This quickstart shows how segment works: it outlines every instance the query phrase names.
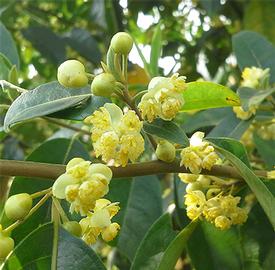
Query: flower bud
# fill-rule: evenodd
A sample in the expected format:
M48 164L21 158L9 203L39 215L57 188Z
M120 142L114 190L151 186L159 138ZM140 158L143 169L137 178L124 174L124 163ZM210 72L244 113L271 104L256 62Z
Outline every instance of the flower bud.
M10 197L8 199L5 204L5 206L4 208L6 216L11 220L18 220L22 219L26 216L27 216L32 207L32 199L30 195L26 193L20 193L22 194L17 194Z
M102 239L107 242L108 242L114 239L117 235L120 228L120 225L117 223L114 223L110 224L107 228L102 231Z
M216 196L221 192L221 189L219 188L211 188L207 191L206 196L206 197L208 200L215 197Z
M14 247L14 240L12 238L4 236L0 234L0 262L4 260L13 249Z
M73 235L77 237L81 237L82 235L82 229L79 223L75 221L68 221L63 224L63 228Z
M94 95L99 96L110 97L112 93L113 93L115 89L115 85L116 81L114 77L111 73L103 73L98 75L94 78L94 79L91 85L91 90Z
M58 82L65 87L69 87L76 88L86 86L88 83L88 78L86 74L84 65L80 62L76 60L68 60L64 62L58 67L57 75L58 81Z
M174 145L169 142L165 140L163 140L158 143L156 151L156 155L158 159L163 161L166 162L170 163L174 161L176 155L176 151Z
M115 53L119 53L125 55L129 54L133 46L133 40L131 36L127 33L123 32L118 32L118 33L114 35L111 41L110 47L114 50Z

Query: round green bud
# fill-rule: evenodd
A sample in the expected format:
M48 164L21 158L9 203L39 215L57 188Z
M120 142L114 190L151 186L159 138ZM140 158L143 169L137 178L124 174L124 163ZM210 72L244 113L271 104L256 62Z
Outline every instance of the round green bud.
M77 88L85 86L88 84L88 78L86 74L84 65L80 62L76 60L68 60L64 62L58 67L57 76L58 82L65 87Z
M114 51L115 53L119 53L125 55L129 54L133 46L133 40L131 36L127 33L123 32L117 32L112 38L110 46Z
M94 78L94 79L91 85L91 90L94 95L99 96L110 97L113 92L114 92L115 86L116 81L114 76L112 74L108 73L103 73L98 75Z
M186 191L187 193L198 190L202 190L203 188L201 184L202 183L196 182L192 182L194 183L189 183L186 187Z
M197 180L197 182L198 182L205 188L206 188L210 185L211 181L212 180L208 177L203 175L200 175Z
M14 247L14 240L12 238L4 236L0 234L0 261L3 261L13 249Z
M30 195L26 193L20 193L22 194L17 194L10 197L8 199L5 204L5 206L4 208L6 216L11 220L15 221L16 220L20 220L22 219L28 214L32 207L32 199Z
M158 144L156 150L156 155L158 159L163 161L166 162L170 163L174 161L176 155L176 151L174 145L169 142L165 140L161 140Z
M63 224L63 228L73 235L77 237L81 237L82 235L82 229L79 223L75 221L68 221Z

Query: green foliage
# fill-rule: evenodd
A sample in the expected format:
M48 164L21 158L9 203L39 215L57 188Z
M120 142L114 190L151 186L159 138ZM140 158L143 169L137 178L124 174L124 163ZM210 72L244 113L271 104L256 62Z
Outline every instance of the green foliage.
M192 82L187 84L187 89L183 93L183 95L185 102L182 108L183 111L194 110L198 110L210 108L214 108L230 106L236 106L240 105L239 97L231 90L229 88L210 82Z

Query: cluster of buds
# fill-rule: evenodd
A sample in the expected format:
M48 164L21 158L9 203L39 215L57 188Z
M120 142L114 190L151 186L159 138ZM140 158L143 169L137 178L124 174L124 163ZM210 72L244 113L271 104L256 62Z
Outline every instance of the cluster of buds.
M150 122L152 122L155 118L159 117L165 120L172 120L180 110L184 104L184 101L182 92L186 89L185 78L184 76L178 76L178 74L174 74L171 78L161 77L156 77L151 80L148 86L148 93L144 94L138 106L142 114L142 117Z
M123 114L122 110L117 105L110 103L106 103L105 105L84 120L84 123L88 125L92 125L91 131L92 133L91 137L96 156L102 156L102 160L108 163L112 163L116 166L121 165L125 167L129 160L134 163L144 151L144 140L140 132L142 127L142 123L136 114L133 110L129 110Z
M233 225L242 224L246 221L247 217L247 210L243 208L237 207L240 201L240 197L235 197L231 195L224 195L225 191L222 190L222 186L219 187L220 181L224 181L215 177L180 174L181 180L188 184L186 188L185 203L186 207L187 215L192 221L200 217L204 217L207 221L214 224L218 228L222 230L228 229Z
M203 141L204 133L202 132L196 132L191 136L190 141L190 146L187 147L181 150L181 166L183 165L187 168L194 174L199 174L203 168L204 169L210 170L213 166L218 160L219 158L215 151L213 146L209 145L209 143L205 141Z
M259 129L258 128L257 133L262 139L267 140L275 140L275 119L273 119L273 123L268 124L264 125L261 125Z
M71 204L70 209L71 212L75 211L86 217L78 223L74 221L70 221L63 224L64 228L76 236L81 236L86 243L90 244L95 243L100 233L101 233L103 240L110 241L116 236L120 227L117 223L111 223L111 218L117 214L119 210L118 203L113 203L103 198L109 191L108 185L112 177L112 171L108 166L99 163L93 164L80 158L74 158L67 164L65 173L58 177L53 186L53 195L59 199L66 199Z
M268 83L269 75L269 68L263 70L263 69L255 67L251 67L251 68L246 67L242 72L242 76L243 80L242 79L241 86L243 87L247 87L255 89L263 89L265 88L265 84ZM240 106L236 106L232 108L238 119L246 120L248 119L253 115L255 115L257 108L257 106L250 106L248 110L246 111Z

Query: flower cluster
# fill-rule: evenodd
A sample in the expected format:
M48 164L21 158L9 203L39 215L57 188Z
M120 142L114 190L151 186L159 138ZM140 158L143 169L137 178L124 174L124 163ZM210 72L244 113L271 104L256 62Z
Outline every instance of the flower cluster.
M95 243L99 235L101 234L103 240L107 242L113 240L116 236L121 226L117 223L112 223L111 220L119 211L119 207L116 203L112 203L106 199L100 199L96 201L96 203L93 212L90 212L87 217L82 219L80 222L83 234L83 239L87 244L91 244Z
M156 77L152 79L148 86L148 91L142 98L138 106L142 114L142 117L150 122L152 122L155 118L159 117L165 120L172 120L180 110L184 103L182 92L186 89L185 78L184 76L178 76L178 74L174 74L171 78L161 77Z
M102 160L106 162L112 162L116 166L123 165L121 166L126 166L129 160L134 163L144 151L144 140L140 132L142 127L142 123L134 111L130 110L123 114L122 110L117 105L109 103L106 103L105 105L84 120L84 124L92 125L91 129L93 146L95 151L96 157L102 156Z
M104 241L111 241L117 234L120 228L119 224L115 223L111 223L111 218L115 216L118 213L119 209L118 203L112 203L108 200L101 197L107 194L109 190L108 186L112 176L112 172L110 168L103 164L98 163L94 164L81 158L74 158L67 164L65 173L58 177L53 186L53 195L59 199L65 199L71 204L70 211L75 211L86 217L80 221L81 230L81 234L84 241L89 244L95 243L100 233ZM63 227L67 227L71 230L80 225L69 222Z
M269 75L269 68L263 69L259 68L252 66L254 67L248 68L249 67L244 68L243 73L242 71L242 76L243 82L242 80L241 84L243 87L258 88L262 83Z
M112 177L112 171L106 165L100 164L91 164L91 162L83 160L82 158L74 158L67 164L65 173L58 177L53 186L53 194L56 198L61 199L65 199L71 204L70 211L72 212L74 211L79 213L82 215L86 215L91 210L95 207L96 200L101 198L108 193L109 189L108 186L110 181Z
M215 163L216 163L219 158L217 154L216 154L213 146L209 145L209 143L205 141L202 140L204 136L204 132L195 132L190 139L190 146L185 148L181 151L181 166L183 165L187 168L194 174L199 174L203 168L204 169L210 170Z
M243 71L242 74L243 81L241 82L241 86L246 87L257 89L266 87L264 86L264 82L268 81L269 73L269 68L263 70L263 69L255 67L251 67L251 68L246 67ZM237 106L233 107L233 110L236 115L239 119L245 120L249 119L252 115L255 115L257 108L257 106L253 105L255 106L250 106L248 110L246 112L241 106Z
M240 197L235 197L231 195L222 195L219 189L209 189L206 194L201 190L193 190L186 193L185 197L185 201L187 216L192 220L196 219L200 217L204 217L207 221L212 223L218 228L222 230L228 229L233 225L242 224L246 221L247 217L247 213L246 209L238 207L240 201Z

